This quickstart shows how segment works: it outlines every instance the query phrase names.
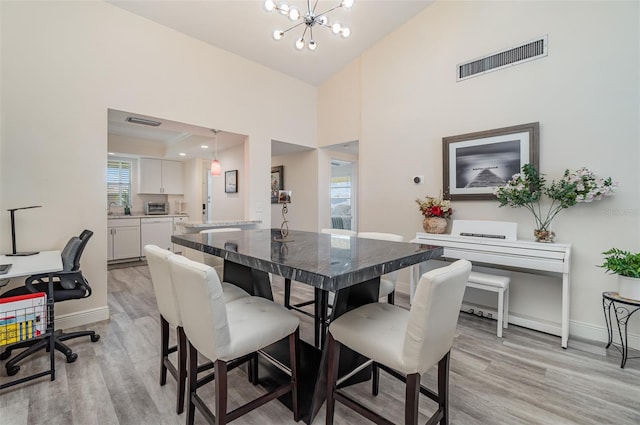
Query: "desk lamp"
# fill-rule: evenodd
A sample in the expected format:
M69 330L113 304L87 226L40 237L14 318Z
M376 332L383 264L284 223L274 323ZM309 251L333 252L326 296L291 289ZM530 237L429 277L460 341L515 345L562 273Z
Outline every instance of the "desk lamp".
M6 210L10 212L11 224L12 249L12 253L6 254L6 256L28 256L38 254L38 252L17 252L16 246L15 227L15 220L14 215L15 211L20 210L26 209L39 208L43 206L29 206L25 207L10 209Z
M282 237L274 240L278 241L283 242L290 242L293 240L287 239L289 230L288 226L288 222L286 218L286 214L288 213L287 204L291 202L291 191L283 190L279 190L278 203L283 204L282 211L283 222L282 222L280 230Z

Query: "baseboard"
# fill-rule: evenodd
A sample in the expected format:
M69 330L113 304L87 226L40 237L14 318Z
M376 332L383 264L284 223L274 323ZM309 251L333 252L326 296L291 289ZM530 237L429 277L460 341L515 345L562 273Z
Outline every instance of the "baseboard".
M62 315L55 315L55 329L67 329L85 325L109 319L110 315L108 306Z

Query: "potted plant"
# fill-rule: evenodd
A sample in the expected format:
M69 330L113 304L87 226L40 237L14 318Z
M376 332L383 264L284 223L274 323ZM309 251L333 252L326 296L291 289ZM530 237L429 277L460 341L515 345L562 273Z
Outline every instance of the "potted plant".
M450 217L452 213L452 210L450 201L439 198L427 196L424 200L418 199L415 202L419 205L419 209L424 217L423 222L423 227L426 233L430 233L441 234L445 232L447 224L446 218Z
M560 211L582 202L588 203L599 200L606 196L612 195L617 186L610 177L606 179L599 178L585 166L572 173L566 169L562 178L558 182L554 181L547 187L544 175L540 174L532 164L524 164L521 173L514 174L511 179L505 185L497 187L494 193L500 202L500 207L507 205L514 207L525 207L533 214L535 221L534 235L537 242L552 242L555 235L550 229L551 222ZM546 210L541 203L544 194L552 201Z
M640 300L640 253L633 253L615 248L612 248L607 251L603 252L604 258L604 262L600 267L605 268L607 273L617 274L619 286L618 294L622 297L636 300Z

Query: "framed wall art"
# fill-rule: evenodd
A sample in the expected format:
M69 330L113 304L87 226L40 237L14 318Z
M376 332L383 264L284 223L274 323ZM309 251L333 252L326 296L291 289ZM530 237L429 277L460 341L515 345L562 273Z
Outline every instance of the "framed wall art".
M237 193L237 178L238 170L232 170L228 171L225 171L225 193Z
M270 178L271 186L271 203L275 204L279 203L279 191L284 190L283 169L285 168L282 166L275 166L277 167L272 167L271 172L271 180Z
M487 200L496 199L493 193L495 188L504 184L515 174L519 172L524 164L529 163L538 169L539 153L539 122L531 123L443 138L443 197L452 200Z

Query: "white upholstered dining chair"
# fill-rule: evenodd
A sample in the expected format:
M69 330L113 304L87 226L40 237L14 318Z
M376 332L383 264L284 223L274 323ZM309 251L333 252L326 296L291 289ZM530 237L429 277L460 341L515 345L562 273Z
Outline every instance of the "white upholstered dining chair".
M414 301L409 311L397 306L384 303L372 303L354 309L340 316L330 324L328 338L328 365L326 425L332 425L336 400L376 423L392 423L379 414L336 389L340 351L343 345L373 360L373 394L378 395L379 368L406 382L405 424L417 425L419 393L423 392L438 403L438 409L427 423L432 424L448 425L448 388L450 353L466 283L471 269L471 263L466 260L459 260L449 266L433 270L422 275L415 293ZM438 364L438 393L420 386L420 376Z
M217 274L211 267L179 256L169 257L172 280L180 283L180 288L176 288L176 295L189 350L188 373L189 390L186 424L193 425L196 406L209 423L223 425L276 398L291 391L294 420L299 421L298 396L299 318L282 307L264 298L252 296L225 303L223 289ZM227 410L228 388L227 371L256 355L257 351L284 338L288 338L290 359L290 381L263 395L229 412ZM215 415L206 405L198 394L197 363L198 353L214 362L215 376Z
M176 379L177 389L176 414L182 413L184 405L187 354L186 349L186 340L182 325L180 312L174 292L174 284L171 277L169 262L169 258L177 255L155 245L145 245L144 250L150 272L157 305L160 314L161 332L161 354L160 385L164 386L166 382L167 370ZM232 284L226 283L223 285L224 301L229 302L241 298L250 296L247 292ZM177 345L169 347L169 332L170 326L177 330ZM170 360L169 354L177 351L178 355L177 369Z

